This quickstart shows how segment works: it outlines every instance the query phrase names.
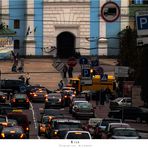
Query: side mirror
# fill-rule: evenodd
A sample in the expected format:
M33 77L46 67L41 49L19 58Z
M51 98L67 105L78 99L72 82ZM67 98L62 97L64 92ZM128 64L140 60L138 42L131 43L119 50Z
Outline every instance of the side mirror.
M96 107L93 107L93 109L96 109Z

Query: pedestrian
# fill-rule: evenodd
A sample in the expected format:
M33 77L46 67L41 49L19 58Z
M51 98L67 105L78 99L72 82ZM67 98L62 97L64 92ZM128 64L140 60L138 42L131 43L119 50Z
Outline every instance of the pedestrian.
M66 78L67 73L68 69L66 65L67 64L64 64L63 69L63 78Z
M100 98L100 91L98 89L96 92L96 106L100 105L99 104Z
M73 76L73 67L69 66L68 71L69 78L72 78Z
M111 91L109 87L107 87L105 91L106 95L106 103L109 103L110 98L111 100L111 95L112 95Z
M23 75L22 75L18 78L21 80L24 82L25 82L25 79Z
M18 68L19 73L20 72L24 72L24 59L20 59L20 66Z
M100 100L100 105L104 105L104 104L106 100L106 93L104 89L101 89L101 93L100 91L101 95Z
M30 85L30 81L29 83L30 79L30 74L28 73L26 73L26 84L29 85Z
M59 90L63 90L62 89L64 85L63 80L60 80L59 84L58 82Z

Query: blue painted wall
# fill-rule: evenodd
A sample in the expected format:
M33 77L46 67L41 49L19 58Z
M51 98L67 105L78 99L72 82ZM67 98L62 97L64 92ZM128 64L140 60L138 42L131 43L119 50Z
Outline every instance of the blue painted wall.
M119 52L119 40L115 38L119 36L116 35L120 32L121 28L121 23L120 16L118 19L113 22L106 22L106 36L108 40L108 55L117 55ZM112 1L115 2L121 9L121 0L116 0Z
M20 54L24 54L24 46L23 48L24 37L26 33L25 30L26 25L25 20L25 15L24 15L26 11L26 6L25 8L26 2L26 0L9 0L9 12L10 16L9 23L9 28L13 29L12 30L16 31L17 34L15 38L14 36L14 40L17 39L21 40L20 41L20 47L19 52ZM20 21L20 28L18 29L14 29L14 21L15 19L19 19Z
M100 6L99 5L99 0L90 0L90 40L93 40L93 38L98 38L99 34L99 18L98 14ZM90 53L90 55L95 55L99 54L98 51L97 46L98 48L98 41L96 40L92 41L90 43L90 50L91 48Z
M35 15L34 18L35 16L34 21L34 27L36 28L35 35L36 46L35 50L35 54L38 55L42 55L42 51L41 49L43 46L43 20L42 22L43 18L43 0L34 0L34 6L35 10L34 11Z

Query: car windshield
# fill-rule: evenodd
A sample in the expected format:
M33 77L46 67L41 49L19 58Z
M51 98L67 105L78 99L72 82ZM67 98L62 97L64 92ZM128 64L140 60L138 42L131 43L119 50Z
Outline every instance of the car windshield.
M15 98L18 99L25 99L26 97L26 95L24 94L19 94L15 95Z
M27 119L26 120L26 116L22 116L12 115L14 116L9 116L8 118L17 120L18 125L22 125L26 123Z
M54 110L50 109L45 109L44 111L44 115L51 115L49 116L53 115L51 116L61 115L62 114L61 111L53 109Z
M43 117L43 123L49 123L49 117L47 116L45 117Z
M67 138L68 139L90 139L90 137L88 133L78 132L71 132L73 133L68 133Z
M21 128L19 127L5 127L2 132L7 133L11 133L13 131L16 133L22 133L23 132Z
M72 128L77 128L75 129L81 128L81 124L79 123L65 122L54 122L54 125L55 129L59 129Z
M104 119L106 120L102 120L101 125L102 126L106 126L110 123L119 123L121 121L117 119L117 120L112 119L114 120L108 119L110 120Z
M0 117L0 122L5 122L6 120L6 118L4 117Z
M92 105L89 103L84 102L82 103L78 103L78 107L83 109L86 108L92 108Z
M125 129L116 129L113 131L113 135L116 136L124 136L133 137L138 136L137 132L135 130Z

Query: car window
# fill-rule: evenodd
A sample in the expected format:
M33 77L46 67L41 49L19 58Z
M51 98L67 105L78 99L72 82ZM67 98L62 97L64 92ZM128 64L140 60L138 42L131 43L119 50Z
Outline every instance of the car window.
M19 116L21 115L17 115L13 114L15 115L8 115L8 118L17 120L18 124L18 125L22 125L23 124L28 123L27 117L25 115Z
M88 133L78 132L71 132L73 133L68 133L67 138L68 139L90 139L90 137Z
M5 122L6 120L6 118L4 117L0 117L0 122Z
M106 120L108 119L103 119L101 123L101 126L108 126L109 123L120 123L121 121L117 119L116 120L114 119L111 120L111 119Z
M118 130L114 130L113 133L115 136L127 136L132 137L137 136L137 132L134 130L124 129L120 129Z
M131 99L127 99L127 103L131 103L133 101Z

